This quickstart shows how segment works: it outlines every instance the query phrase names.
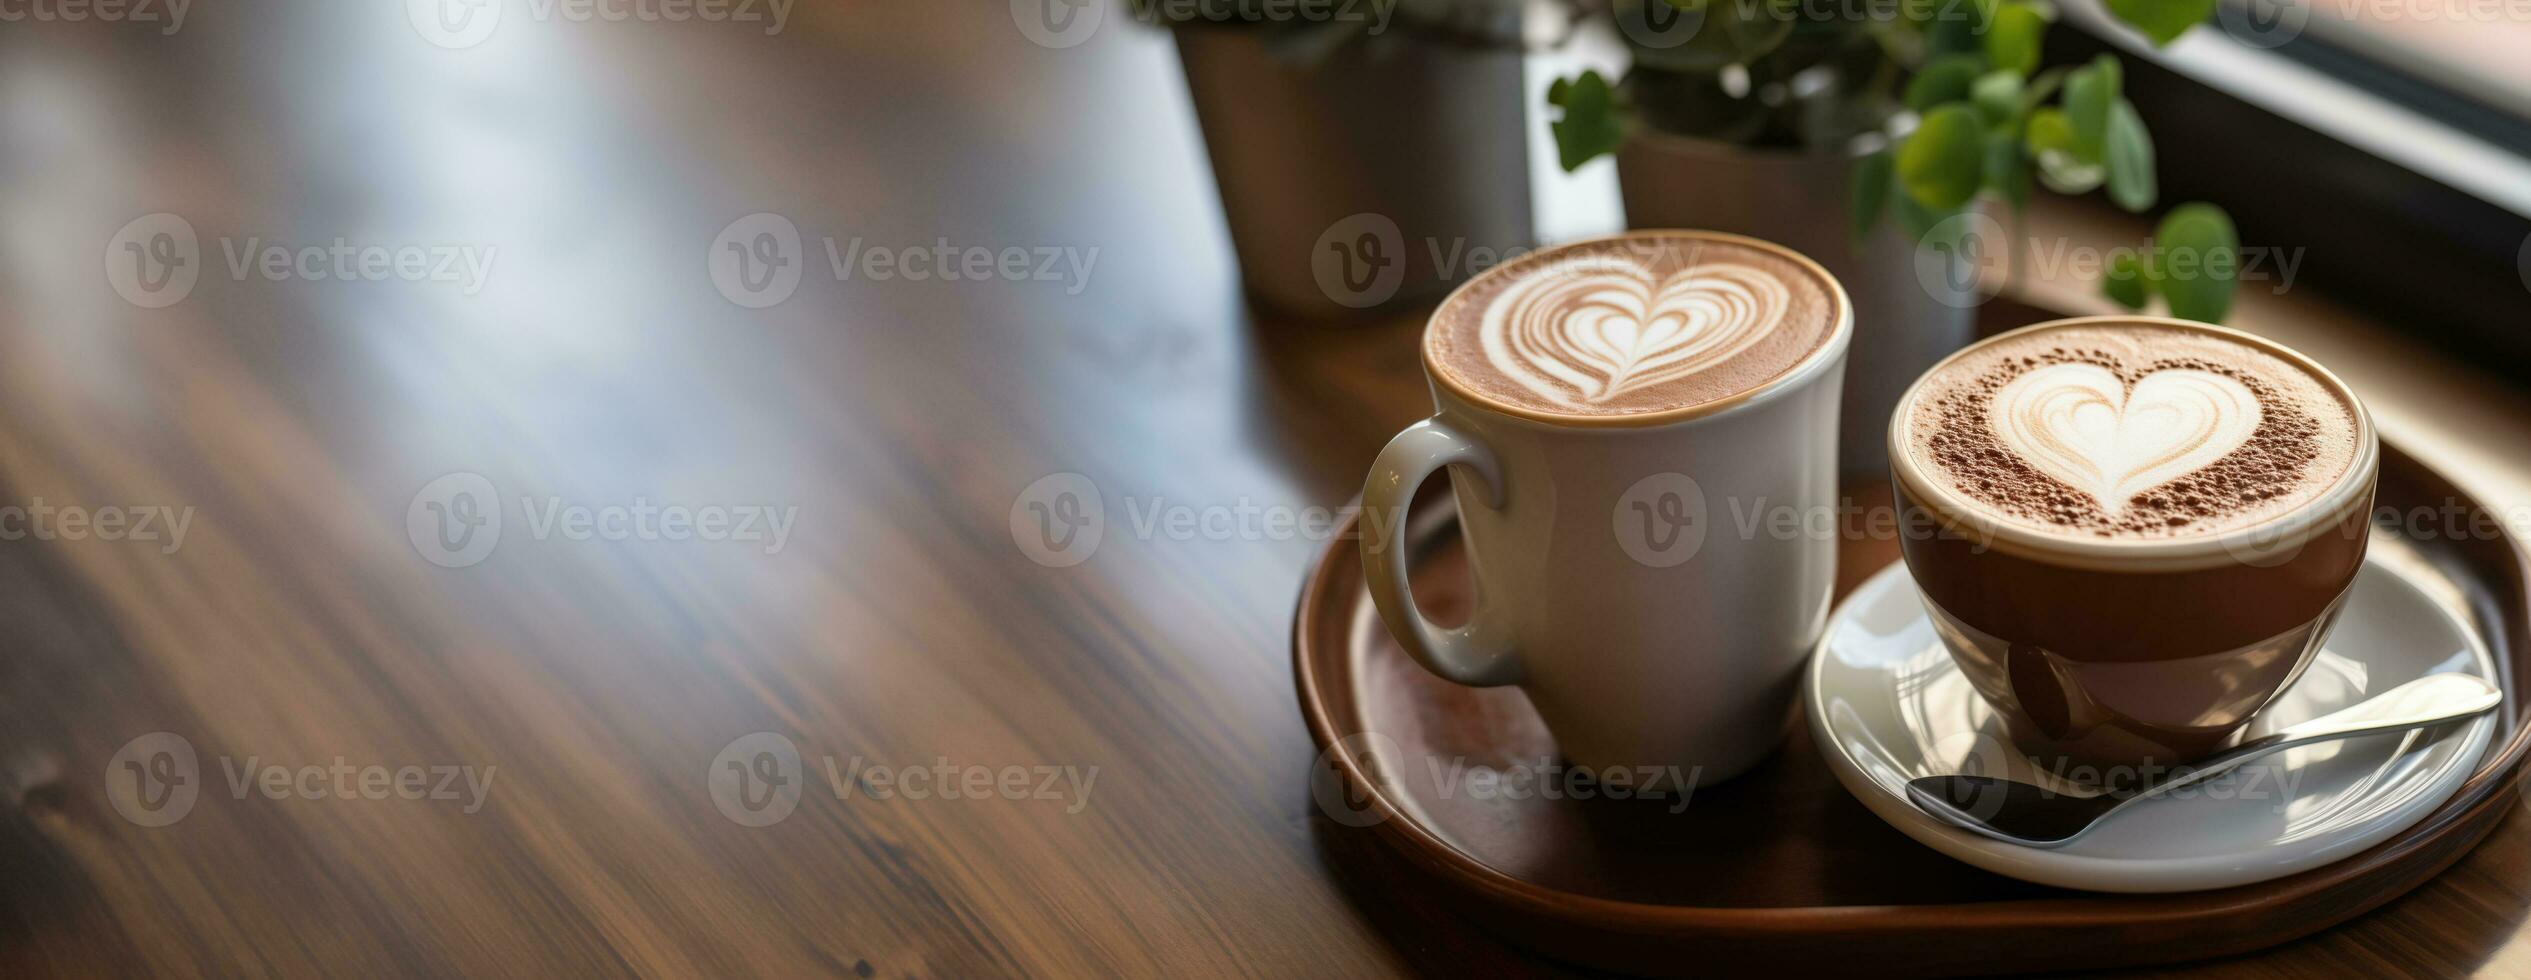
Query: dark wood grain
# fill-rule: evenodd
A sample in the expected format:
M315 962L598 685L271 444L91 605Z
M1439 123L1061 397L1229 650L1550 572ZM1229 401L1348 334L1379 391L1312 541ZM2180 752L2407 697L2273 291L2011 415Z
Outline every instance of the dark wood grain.
M143 24L0 23L0 505L190 507L184 541L0 541L0 975L1277 975L1550 971L1325 832L1307 791L1313 751L1293 707L1286 654L1292 594L1321 542L1303 534L1137 532L1150 508L1337 507L1375 449L1428 406L1414 358L1415 315L1311 325L1246 312L1167 42L1117 22L1077 49L1031 45L997 2L799 4L785 26L538 20L516 3L490 41L459 50L420 41L400 3L198 4L173 36ZM2272 954L2206 968L2243 977L2520 970L2531 837L2516 820L2453 870L2380 912ZM1099 768L1085 799L874 799L812 784L786 820L755 828L724 817L705 784L722 748L757 731L788 737L810 762ZM519 501L797 507L786 544L532 537ZM822 237L896 250L956 246L1100 249L1087 283L837 279L815 273ZM472 295L444 283L232 276L221 243L319 244L493 249L491 279ZM478 809L446 801L233 794L226 767L330 765L447 766L494 774ZM717 291L704 263L721 229L755 211L783 213L810 239L811 275L779 306L746 309ZM158 211L182 215L202 237L202 280L180 303L152 310L124 302L99 266L118 228ZM478 473L505 499L507 534L480 565L440 568L407 537L407 509L448 473ZM109 762L134 738L173 733L199 753L199 802L168 827L130 821L109 799ZM1011 530L1025 488L1066 472L1100 488L1109 521L1096 553L1067 568L1033 562Z

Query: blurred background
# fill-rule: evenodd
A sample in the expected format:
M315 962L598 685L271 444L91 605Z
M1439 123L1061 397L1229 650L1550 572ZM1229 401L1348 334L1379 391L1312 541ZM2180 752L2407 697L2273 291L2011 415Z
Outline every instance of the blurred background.
M1386 436L1430 410L1414 346L1425 311L1454 281L1534 246L1633 227L1713 226L1791 243L1832 265L1864 308L1849 385L1847 472L1869 482L1888 403L1998 302L2033 316L2135 307L2221 321L2286 340L2349 376L2394 439L2497 503L2531 503L2531 339L2522 322L2531 276L2531 11L2458 2L1926 3L985 0L412 0L408 3L0 0L0 790L0 973L858 974L1550 969L1408 892L1315 814L1288 659L1292 595ZM2451 968L2507 941L2518 902L2456 926ZM2379 915L2313 942L2323 958L2415 925ZM2451 918L2452 894L2400 913ZM992 792L942 796L980 770Z

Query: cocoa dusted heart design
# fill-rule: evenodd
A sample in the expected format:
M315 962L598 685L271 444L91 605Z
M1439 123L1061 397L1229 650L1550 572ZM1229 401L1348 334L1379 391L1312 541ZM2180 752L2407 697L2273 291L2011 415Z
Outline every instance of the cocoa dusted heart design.
M2256 396L2240 381L2218 373L2192 369L2167 369L2147 375L2130 387L2109 369L2089 363L2060 363L2040 367L2015 378L1993 397L1990 421L2001 444L2041 472L2090 495L2113 517L2121 513L2136 494L2203 469L2243 445L2263 420Z
M1480 331L1485 354L1497 371L1551 402L1577 407L1602 403L1620 395L1687 377L1722 363L1750 347L1778 325L1790 304L1790 290L1780 277L1746 265L1723 263L1693 266L1661 278L1625 256L1583 256L1541 270L1494 298L1486 309Z

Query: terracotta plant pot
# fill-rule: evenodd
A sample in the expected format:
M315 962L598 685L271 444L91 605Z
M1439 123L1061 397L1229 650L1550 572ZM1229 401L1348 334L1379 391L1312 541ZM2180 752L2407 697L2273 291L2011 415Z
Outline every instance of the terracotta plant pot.
M1521 52L1388 36L1341 47L1321 63L1301 67L1271 56L1253 30L1184 28L1174 32L1245 281L1250 293L1279 312L1318 317L1427 299L1511 250L1532 245Z
M1887 475L1886 437L1891 413L1907 386L1940 358L1972 341L1979 294L1966 264L1947 253L1920 252L1915 243L1887 221L1858 243L1850 231L1849 204L1852 155L1761 150L1646 131L1633 133L1616 156L1628 223L1634 228L1702 228L1748 235L1785 245L1814 258L1834 274L1850 294L1856 319L1841 409L1839 466L1848 475Z

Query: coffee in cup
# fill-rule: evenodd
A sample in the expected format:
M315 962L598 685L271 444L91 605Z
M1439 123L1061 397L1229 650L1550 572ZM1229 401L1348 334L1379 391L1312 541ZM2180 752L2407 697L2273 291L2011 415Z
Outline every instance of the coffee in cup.
M1797 255L1730 239L1633 235L1567 246L1514 263L1446 299L1428 325L1424 351L1437 381L1510 411L1554 417L1615 419L1655 417L1726 401L1761 387L1811 358L1835 338L1842 300L1835 284Z
M1939 527L1941 533L1905 535L1902 551L1939 634L1968 678L2032 755L2103 767L2184 762L2214 751L2296 679L2322 643L2363 560L2378 459L2376 436L2364 407L2341 380L2300 353L2248 334L2190 322L2143 317L2098 317L2039 324L1973 345L1930 370L1903 398L1890 430L1894 483L1905 527Z
M1836 563L1833 536L1739 535L1727 517L1733 503L1810 510L1834 506L1839 386L1852 320L1842 288L1818 265L1777 245L1713 232L1649 231L1543 249L1491 269L1458 288L1431 316L1422 345L1437 414L1404 430L1379 454L1363 489L1363 509L1388 527L1361 540L1367 584L1380 614L1402 647L1435 674L1465 685L1521 685L1568 760L1586 767L1679 766L1708 784L1745 770L1767 754L1789 726L1799 670L1823 626ZM1479 601L1467 625L1445 630L1424 618L1408 593L1404 511L1418 484L1449 465Z

